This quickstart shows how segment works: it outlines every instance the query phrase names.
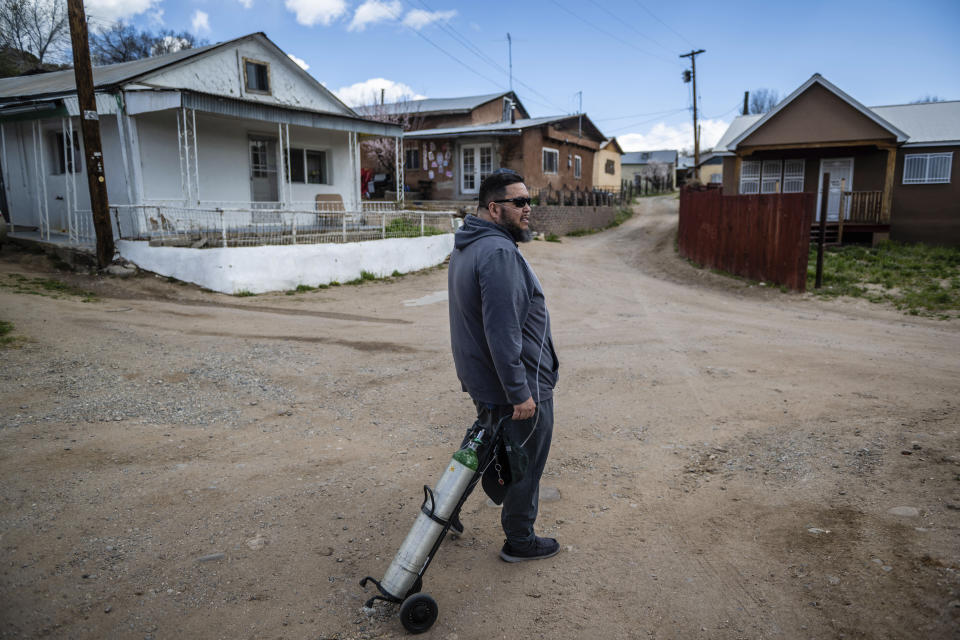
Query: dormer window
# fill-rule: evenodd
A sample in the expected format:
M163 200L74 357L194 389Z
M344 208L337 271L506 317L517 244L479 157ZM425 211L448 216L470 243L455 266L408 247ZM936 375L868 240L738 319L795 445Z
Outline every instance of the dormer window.
M270 83L269 63L244 58L244 69L245 87L248 92L269 94L271 92Z

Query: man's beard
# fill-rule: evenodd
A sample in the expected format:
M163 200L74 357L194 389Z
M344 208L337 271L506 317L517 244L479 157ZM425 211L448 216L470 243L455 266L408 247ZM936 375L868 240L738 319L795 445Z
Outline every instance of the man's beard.
M524 243L532 241L532 232L529 228L524 229L508 220L505 220L499 224L506 230L517 243Z

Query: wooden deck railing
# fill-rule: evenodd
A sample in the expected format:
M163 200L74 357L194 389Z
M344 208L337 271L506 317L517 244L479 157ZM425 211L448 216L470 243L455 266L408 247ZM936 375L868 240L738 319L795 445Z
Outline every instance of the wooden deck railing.
M889 224L889 216L884 216L882 210L882 191L843 191L839 210L846 213L842 217L841 222L857 224Z

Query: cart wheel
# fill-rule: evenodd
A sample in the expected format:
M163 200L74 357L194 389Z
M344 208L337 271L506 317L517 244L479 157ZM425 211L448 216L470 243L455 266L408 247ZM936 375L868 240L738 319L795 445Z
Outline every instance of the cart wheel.
M426 631L431 627L438 617L438 605L430 595L423 593L417 593L405 599L400 608L400 619L403 626L407 631L413 634L418 634Z
M422 577L418 576L414 584L408 591L405 597L409 597L415 594L420 592L422 589Z

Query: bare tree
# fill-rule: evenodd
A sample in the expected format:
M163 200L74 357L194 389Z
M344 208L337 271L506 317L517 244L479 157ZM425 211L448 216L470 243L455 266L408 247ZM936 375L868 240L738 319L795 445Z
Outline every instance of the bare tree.
M97 64L109 64L123 62L161 55L205 45L205 41L198 40L194 35L187 32L175 32L167 29L154 34L148 31L141 31L131 25L123 23L117 23L92 34L90 40L92 57Z
M11 53L16 53L20 59L21 71L25 71L31 63L39 67L54 60L63 59L69 48L69 33L66 7L66 3L59 0L0 0L0 47Z
M749 101L748 110L750 114L763 114L773 109L780 100L778 92L765 88L761 88L751 92Z
M911 104L919 104L940 102L944 102L945 99L935 95L928 94L918 99L911 102Z

